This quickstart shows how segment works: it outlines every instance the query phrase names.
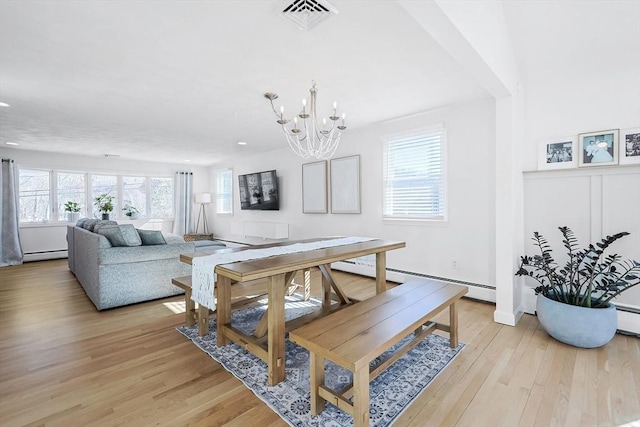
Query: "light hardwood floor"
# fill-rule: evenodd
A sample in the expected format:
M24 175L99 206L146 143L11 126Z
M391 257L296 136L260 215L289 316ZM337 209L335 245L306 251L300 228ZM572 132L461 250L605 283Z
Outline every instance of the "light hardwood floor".
M286 426L283 421L229 373L174 329L183 322L181 296L101 312L97 312L62 259L0 269L0 426L139 426L156 425L241 426ZM525 315L515 328L493 323L493 305L464 299L459 309L460 339L466 346L456 359L436 378L397 421L396 426L618 426L640 424L640 338L618 335L605 347L591 350L577 349L556 342L540 329L535 316ZM374 280L344 273L337 273L351 296L363 298L373 295ZM318 294L318 272L313 272L314 294Z

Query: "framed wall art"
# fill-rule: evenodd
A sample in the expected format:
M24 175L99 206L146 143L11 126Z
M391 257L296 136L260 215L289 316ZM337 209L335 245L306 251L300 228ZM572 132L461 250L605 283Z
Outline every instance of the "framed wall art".
M327 213L327 161L319 161L302 165L302 187L303 213Z
M640 164L640 128L633 128L629 129L624 129L620 131L620 138L619 161L620 164Z
M352 156L334 159L330 160L331 202L331 213L360 213L360 155Z
M569 137L564 137L551 139L541 143L539 149L538 166L538 170L560 169L575 168L577 164L577 158L576 154L577 148L577 136L571 136Z
M579 167L599 166L612 165L618 164L618 129L608 130L580 134L578 139L579 143L578 163Z

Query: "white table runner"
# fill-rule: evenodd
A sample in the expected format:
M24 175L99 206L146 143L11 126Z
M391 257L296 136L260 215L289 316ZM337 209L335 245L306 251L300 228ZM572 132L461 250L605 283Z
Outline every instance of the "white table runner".
M364 242L366 241L375 240L375 238L360 237L346 237L342 238L314 242L302 243L297 243L290 245L256 249L250 249L243 251L216 254L200 257L194 257L192 260L192 300L215 311L214 289L216 278L215 269L217 265L262 258L326 248Z

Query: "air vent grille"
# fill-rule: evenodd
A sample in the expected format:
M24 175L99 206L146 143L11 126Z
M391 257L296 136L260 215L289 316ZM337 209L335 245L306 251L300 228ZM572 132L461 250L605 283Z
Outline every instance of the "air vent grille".
M300 29L308 30L333 14L337 14L338 10L326 0L295 0L292 2L287 0L282 9L281 15L287 19L295 23Z

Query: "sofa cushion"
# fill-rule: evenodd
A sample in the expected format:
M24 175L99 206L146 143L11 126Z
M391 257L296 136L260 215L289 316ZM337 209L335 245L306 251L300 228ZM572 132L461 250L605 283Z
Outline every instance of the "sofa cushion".
M98 230L102 227L112 225L117 225L117 221L107 220L98 220L93 226L90 230L91 231L98 234Z
M158 245L163 245L167 244L167 243L161 231L157 230L152 230L136 229L141 239L143 246Z
M94 219L88 218L82 223L81 227L87 230L92 231L93 231L93 227L94 227L98 220L99 219Z
M121 225L104 225L98 228L98 234L105 236L114 247L127 246L141 246L142 241L134 226L131 224L123 224Z

